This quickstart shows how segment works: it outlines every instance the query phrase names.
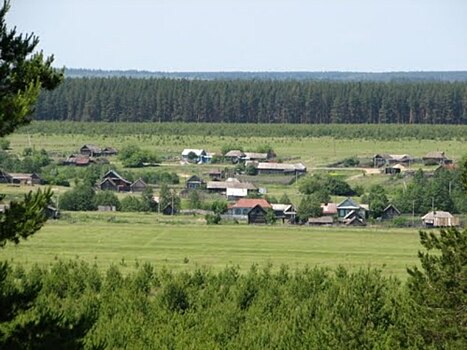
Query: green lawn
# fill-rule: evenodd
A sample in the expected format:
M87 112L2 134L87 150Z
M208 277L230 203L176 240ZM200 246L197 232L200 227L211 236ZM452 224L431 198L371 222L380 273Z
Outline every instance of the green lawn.
M103 270L112 264L118 264L124 271L134 268L137 262L150 262L158 267L165 266L172 270L191 270L204 265L216 271L232 264L244 270L255 264L262 266L271 263L277 268L284 263L292 268L316 265L334 267L341 265L349 268L370 267L382 268L385 273L395 275L403 279L406 277L406 267L417 263L417 252L420 247L416 230L372 228L359 229L347 228L323 228L279 226L249 226L244 224L234 225L207 226L201 217L167 217L151 214L107 213L76 213L66 214L64 219L47 223L39 233L17 246L9 245L1 251L2 258L30 266L35 263L50 263L57 259L81 259L91 263L96 262Z

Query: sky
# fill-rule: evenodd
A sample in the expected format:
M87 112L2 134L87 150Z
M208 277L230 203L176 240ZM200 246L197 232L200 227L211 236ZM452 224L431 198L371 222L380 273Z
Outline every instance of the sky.
M16 26L19 32L35 33L40 39L39 47L47 55L54 54L56 67L123 70L129 69L172 72L199 71L355 71L361 72L459 70L467 70L467 0L188 0L11 0L11 9L7 17L8 27Z

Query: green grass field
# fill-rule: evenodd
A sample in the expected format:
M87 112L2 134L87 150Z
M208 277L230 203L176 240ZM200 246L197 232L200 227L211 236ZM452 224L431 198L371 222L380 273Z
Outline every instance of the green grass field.
M417 230L370 228L363 229L345 228L315 228L309 227L232 225L206 226L202 217L167 217L151 214L107 213L69 213L61 220L49 222L39 233L17 246L9 244L1 252L2 258L30 266L35 263L48 264L57 259L78 259L97 264L103 271L112 264L118 265L125 271L135 268L137 262L149 262L158 267L164 266L172 270L192 270L198 267L206 267L217 271L227 266L239 266L242 271L254 264L264 266L271 263L276 268L285 263L291 268L317 265L331 267L342 265L351 269L366 267L380 268L387 274L396 275L402 279L406 278L406 267L417 264L417 252L420 247Z

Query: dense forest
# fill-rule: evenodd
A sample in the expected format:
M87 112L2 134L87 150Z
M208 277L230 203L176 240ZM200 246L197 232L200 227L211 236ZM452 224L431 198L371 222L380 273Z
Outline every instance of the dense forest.
M105 121L117 122L132 121L157 121L249 123L293 123L306 124L329 123L373 123L446 124L464 124L467 120L467 83L452 83L430 82L421 83L327 82L221 80L217 81L121 78L79 78L67 79L57 90L43 93L38 102L34 118L41 120Z

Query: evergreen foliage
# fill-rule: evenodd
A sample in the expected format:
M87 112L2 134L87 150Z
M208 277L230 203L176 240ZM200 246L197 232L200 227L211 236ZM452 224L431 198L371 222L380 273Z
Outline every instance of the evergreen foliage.
M34 118L43 120L97 121L120 122L167 122L171 121L200 123L201 122L311 124L343 123L348 124L366 123L375 124L393 123L400 124L465 124L467 120L467 82L391 82L385 83L369 82L289 81L262 81L224 80L210 81L190 80L114 78L89 78L67 79L59 89L41 94Z

